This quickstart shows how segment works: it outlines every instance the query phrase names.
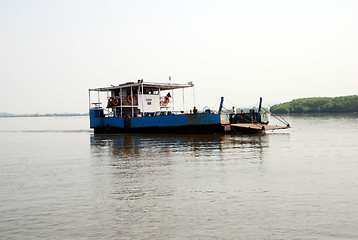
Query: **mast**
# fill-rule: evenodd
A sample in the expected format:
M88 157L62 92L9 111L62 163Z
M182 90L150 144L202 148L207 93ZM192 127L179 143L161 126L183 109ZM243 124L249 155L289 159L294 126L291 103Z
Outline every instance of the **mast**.
M258 111L260 113L262 106L262 97L260 97L260 99Z
M222 114L221 113L223 107L224 97L221 97L221 100L219 109L218 114Z

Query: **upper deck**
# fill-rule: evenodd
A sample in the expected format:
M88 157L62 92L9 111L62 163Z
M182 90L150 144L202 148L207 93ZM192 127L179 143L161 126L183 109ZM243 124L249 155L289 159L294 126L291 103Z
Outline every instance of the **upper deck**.
M194 88L193 82L190 82L183 84L167 82L168 83L152 82L143 82L143 80L138 80L138 82L129 82L117 85L112 85L109 87L105 87L89 89L89 109L104 109L104 116L112 116L125 117L123 116L140 117L145 116L149 114L153 116L155 112L166 111L174 111L174 96L177 89L182 89L182 97L183 107L180 111L185 111L184 102L184 89L189 88ZM92 96L94 91L96 96Z

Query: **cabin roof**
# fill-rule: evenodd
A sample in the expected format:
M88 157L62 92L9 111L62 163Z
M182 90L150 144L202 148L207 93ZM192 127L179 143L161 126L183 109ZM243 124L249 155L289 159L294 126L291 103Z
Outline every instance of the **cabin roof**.
M146 82L141 82L137 83L133 82L129 82L127 83L121 84L117 86L106 87L100 88L89 89L89 91L105 91L114 90L118 89L131 87L142 86L142 84L144 88L157 88L161 90L168 90L184 88L194 87L194 86L193 82L189 82L186 84L170 83L166 83Z

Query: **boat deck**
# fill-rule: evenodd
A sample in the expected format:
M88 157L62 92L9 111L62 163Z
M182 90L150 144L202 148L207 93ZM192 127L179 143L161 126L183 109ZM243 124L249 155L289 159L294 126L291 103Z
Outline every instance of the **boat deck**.
M231 124L231 127L235 127L243 129L254 130L271 130L286 129L291 127L289 126L283 126L271 125L267 125L256 123L234 123L236 124Z

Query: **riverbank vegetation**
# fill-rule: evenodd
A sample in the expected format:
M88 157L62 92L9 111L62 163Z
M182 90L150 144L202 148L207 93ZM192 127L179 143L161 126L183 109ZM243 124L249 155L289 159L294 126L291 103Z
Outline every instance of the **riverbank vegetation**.
M271 107L271 112L284 113L329 113L352 112L358 112L358 95L350 95L352 96L332 97L320 97L308 98L296 99L289 102L284 103L275 105Z

